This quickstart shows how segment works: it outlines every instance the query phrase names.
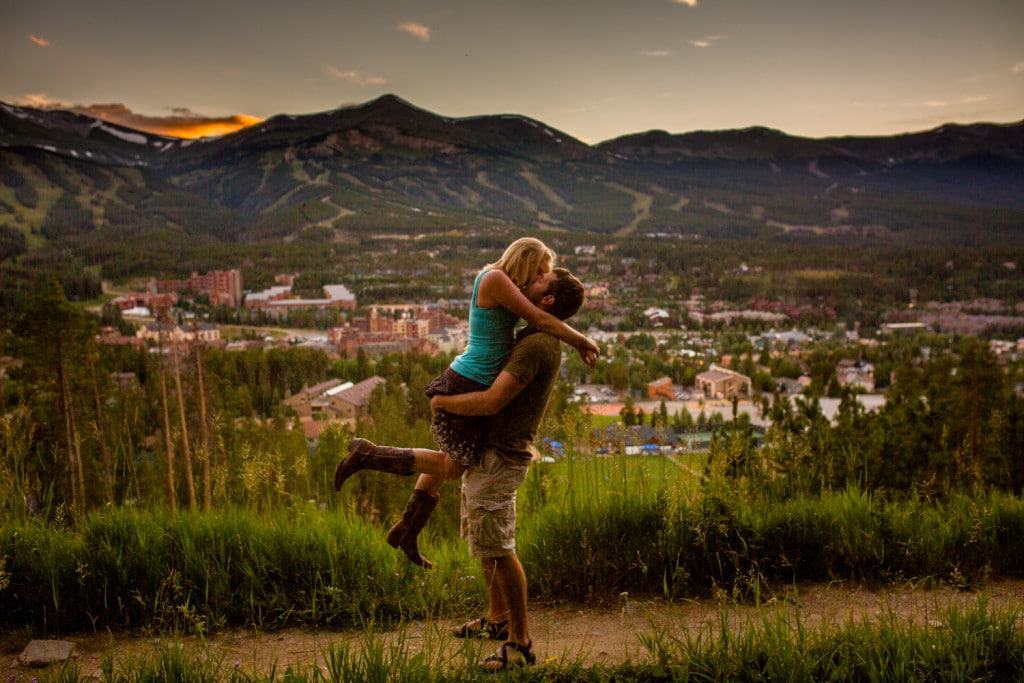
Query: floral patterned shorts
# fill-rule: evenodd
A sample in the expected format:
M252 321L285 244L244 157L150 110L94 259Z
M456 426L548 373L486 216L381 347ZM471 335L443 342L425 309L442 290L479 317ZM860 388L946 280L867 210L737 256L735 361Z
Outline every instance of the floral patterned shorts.
M431 426L431 432L440 450L444 451L454 461L466 468L479 464L482 455L486 424L486 418L457 415L443 411L439 411L434 414ZM425 392L428 397L439 395L449 396L488 390L488 386L467 378L448 367L444 372L429 383Z

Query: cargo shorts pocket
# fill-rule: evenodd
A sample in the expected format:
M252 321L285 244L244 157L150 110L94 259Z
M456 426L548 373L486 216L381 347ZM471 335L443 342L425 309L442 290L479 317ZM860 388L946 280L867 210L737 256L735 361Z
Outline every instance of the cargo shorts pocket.
M472 541L478 551L484 554L496 553L505 554L515 551L515 506L514 502L500 504L491 504L477 507L469 516L469 534Z

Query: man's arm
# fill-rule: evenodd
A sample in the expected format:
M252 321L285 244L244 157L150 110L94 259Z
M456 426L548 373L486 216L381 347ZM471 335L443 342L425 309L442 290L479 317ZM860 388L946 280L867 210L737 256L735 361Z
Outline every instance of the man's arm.
M449 413L468 416L485 416L497 414L526 386L516 376L503 370L498 376L492 386L484 391L448 396L441 395L435 396L431 399L431 407L434 411L442 409Z

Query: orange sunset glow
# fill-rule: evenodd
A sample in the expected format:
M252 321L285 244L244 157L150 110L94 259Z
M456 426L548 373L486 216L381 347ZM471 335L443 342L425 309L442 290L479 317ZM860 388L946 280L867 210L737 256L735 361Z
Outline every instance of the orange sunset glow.
M146 127L135 126L146 132L187 139L194 139L202 137L226 135L256 124L262 123L264 119L244 114L238 114L224 119L200 120L193 122L178 122L168 125L153 124Z

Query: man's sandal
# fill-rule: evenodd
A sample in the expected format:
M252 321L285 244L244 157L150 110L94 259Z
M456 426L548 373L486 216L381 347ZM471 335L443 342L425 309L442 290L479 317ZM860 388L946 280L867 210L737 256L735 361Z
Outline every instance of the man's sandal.
M514 668L520 668L537 663L531 640L527 645L522 646L512 641L507 641L492 655L485 658L479 665L483 671L493 672L502 671Z
M484 638L494 640L506 640L509 636L509 620L497 623L489 621L485 615L469 621L456 628L452 632L453 636L460 638Z

